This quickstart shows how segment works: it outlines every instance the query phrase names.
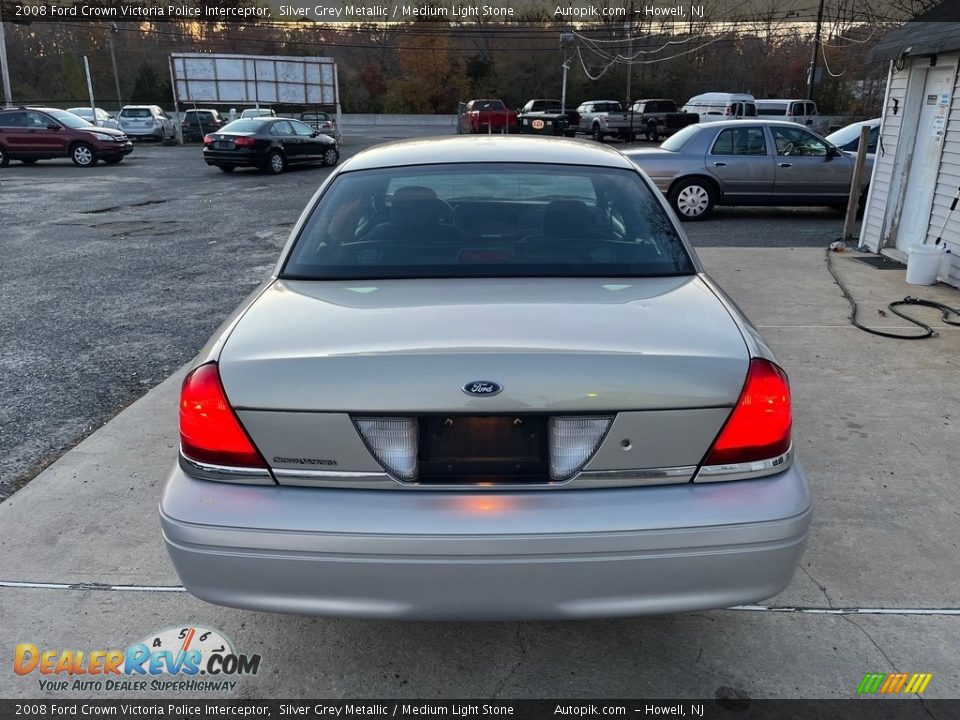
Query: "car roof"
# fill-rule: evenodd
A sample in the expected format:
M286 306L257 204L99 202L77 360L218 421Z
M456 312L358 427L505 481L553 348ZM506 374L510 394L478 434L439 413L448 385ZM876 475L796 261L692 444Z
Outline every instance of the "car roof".
M809 127L795 122L783 120L773 120L749 117L745 118L717 121L699 124L695 124L689 127L715 128L734 127L740 127L746 125L760 125L772 127L777 126L781 126L794 128L801 127L809 130Z
M403 140L374 147L357 154L343 165L343 171L434 164L480 163L538 163L595 166L635 169L633 163L618 151L605 145L586 140L565 140L557 138L504 135L460 136Z

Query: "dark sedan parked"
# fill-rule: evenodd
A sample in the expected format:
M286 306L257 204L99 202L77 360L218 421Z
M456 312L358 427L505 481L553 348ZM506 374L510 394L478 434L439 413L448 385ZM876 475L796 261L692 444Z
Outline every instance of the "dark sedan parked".
M262 117L236 120L205 136L203 155L206 163L217 167L225 172L232 172L236 167L245 166L259 167L273 174L279 174L292 164L317 162L331 166L339 161L339 152L336 140L315 130L307 124L296 120L283 118Z

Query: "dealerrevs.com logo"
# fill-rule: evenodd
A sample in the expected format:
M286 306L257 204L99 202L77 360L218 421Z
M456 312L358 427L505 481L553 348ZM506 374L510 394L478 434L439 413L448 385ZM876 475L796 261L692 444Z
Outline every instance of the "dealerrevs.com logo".
M237 678L258 673L261 656L238 654L230 640L218 630L196 626L165 628L124 649L92 650L71 650L43 649L32 643L17 644L14 654L14 672L21 676L37 675L40 691L154 692L191 691L233 691L238 684Z

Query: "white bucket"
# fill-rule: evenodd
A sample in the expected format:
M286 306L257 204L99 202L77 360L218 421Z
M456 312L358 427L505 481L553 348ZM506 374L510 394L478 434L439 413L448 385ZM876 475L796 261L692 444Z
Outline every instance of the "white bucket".
M943 246L916 244L910 246L907 265L906 280L907 284L922 285L931 285L936 283L940 263L943 253Z

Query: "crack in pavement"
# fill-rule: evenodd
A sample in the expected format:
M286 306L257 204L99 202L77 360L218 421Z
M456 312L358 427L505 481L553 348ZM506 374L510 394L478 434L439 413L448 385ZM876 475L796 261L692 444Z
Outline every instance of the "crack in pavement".
M84 211L80 211L81 214L99 214L117 211L129 208L143 207L146 206L162 204L169 202L169 199L160 199L158 200L149 200L140 202L114 206Z
M851 618L847 616L842 616L844 620L851 624L863 633L867 638L886 660L895 673L900 672L893 661L873 638L869 632ZM916 693L912 695L918 699L926 715L936 720L936 716L932 712L926 705L922 696Z
M801 564L798 565L801 570L820 590L827 602L829 607L833 608L834 606L833 602L828 593L826 586L817 581L807 569Z
M517 630L515 638L519 657L517 661L511 669L500 682L492 695L493 699L498 699L506 685L525 661L527 656L527 651L522 632L523 623L517 623Z
M844 620L851 624L867 637L867 638L887 661L895 672L899 672L896 666L887 654L865 629L851 618L847 616L842 616Z

